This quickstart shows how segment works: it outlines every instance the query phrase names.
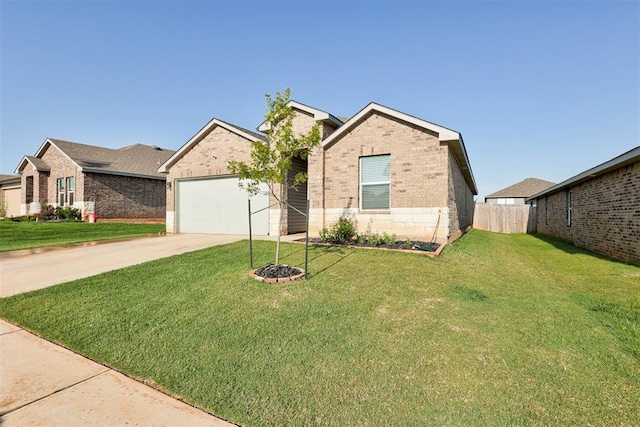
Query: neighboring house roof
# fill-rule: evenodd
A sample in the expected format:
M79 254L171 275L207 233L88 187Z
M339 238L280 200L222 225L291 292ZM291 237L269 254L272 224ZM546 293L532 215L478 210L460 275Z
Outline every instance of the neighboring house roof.
M632 163L640 161L640 146L638 146L625 153L599 165L585 171L547 189L535 194L525 200L527 201L539 198L565 189L571 186L594 178Z
M535 178L526 178L526 179L517 183L488 195L484 198L525 198L544 190L556 184L556 183Z
M375 112L381 113L428 130L437 133L441 142L448 144L451 149L461 168L466 180L474 194L478 194L477 186L472 171L461 133L452 130L384 106L372 102L351 118L323 141L323 145L326 149L337 142L342 136L346 134L366 118Z
M55 147L83 172L140 177L155 179L167 179L164 175L158 173L156 169L172 155L175 151L141 144L137 144L117 149L113 149L54 139L47 138L35 156L26 156L16 170L17 174L26 166L26 162L31 163L38 171L48 171L51 169L41 158L48 149Z
M8 186L14 184L20 184L21 182L21 176L19 175L10 175L0 174L0 186Z
M180 159L211 132L217 127L221 127L250 141L260 141L267 142L267 138L263 135L215 118L210 121L177 151L156 169L157 171L164 174L168 173L168 169Z
M305 112L313 116L316 121L322 121L326 123L329 123L336 127L343 126L344 121L337 117L332 115L329 113L306 105L293 100L290 100L287 105L292 108L300 110ZM264 132L268 131L270 127L269 124L263 121L258 128L259 131Z

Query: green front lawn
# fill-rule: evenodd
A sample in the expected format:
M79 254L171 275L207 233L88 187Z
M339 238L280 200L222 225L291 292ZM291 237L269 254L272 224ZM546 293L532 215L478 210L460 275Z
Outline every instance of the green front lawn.
M503 235L473 230L435 259L413 254L346 248L318 247L310 249L310 280L268 286L247 277L248 242L234 243L148 263L22 295L0 300L0 316L33 330L47 338L158 387L227 420L248 425L634 425L640 415L640 269L590 254L559 242L526 235ZM303 245L284 244L284 262L300 265L304 255ZM255 242L259 265L272 259L274 242Z
M104 223L68 222L16 222L9 220L0 220L0 252L7 251L68 244L81 242L148 235L160 233L165 231L165 224Z

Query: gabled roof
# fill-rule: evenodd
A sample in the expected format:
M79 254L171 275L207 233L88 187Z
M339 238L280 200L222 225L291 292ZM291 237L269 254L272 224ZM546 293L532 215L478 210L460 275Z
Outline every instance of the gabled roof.
M305 112L313 116L314 120L323 122L331 124L335 127L342 126L344 122L339 118L330 114L330 113L311 107L293 100L290 100L287 105L292 108ZM264 132L268 131L270 127L269 124L263 121L258 128L259 131Z
M574 185L597 177L632 163L640 161L640 146L639 146L610 160L583 172L547 189L533 195L524 201L526 202L569 188Z
M157 171L164 174L168 173L168 169L180 159L211 132L217 127L221 127L250 141L260 141L267 142L266 136L226 122L215 118L213 118L197 133L169 158L164 163L160 165Z
M80 170L84 172L140 177L156 179L165 179L165 177L157 172L157 167L174 153L174 151L141 144L137 144L117 149L113 149L55 139L47 138L35 156L26 156L15 171L19 173L26 165L25 161L33 164L36 170L49 172L50 168L41 158L48 149L55 148L72 162Z
M531 177L488 195L484 198L525 198L544 190L554 185L556 183Z
M31 164L33 166L34 170L44 172L49 172L50 168L48 164L43 160L39 158L33 156L25 155L14 172L19 174L24 168L27 164Z
M357 126L365 119L377 112L414 125L438 134L439 140L444 143L448 144L458 162L467 182L474 194L478 193L477 186L473 175L463 139L461 134L455 131L384 106L372 102L364 108L345 123L322 142L323 147L328 148L339 140L351 130Z

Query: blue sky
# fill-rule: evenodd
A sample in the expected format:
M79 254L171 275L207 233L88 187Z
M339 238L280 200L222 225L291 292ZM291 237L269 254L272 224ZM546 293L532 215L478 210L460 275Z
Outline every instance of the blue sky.
M139 143L177 149L214 116L252 130L260 124L265 110L264 94L291 88L295 100L336 115L351 116L372 101L461 132L463 136L481 197L530 176L558 182L640 145L640 2L634 1L301 1L297 2L189 1L0 1L0 173L12 173L24 155L34 155L47 137L116 148Z

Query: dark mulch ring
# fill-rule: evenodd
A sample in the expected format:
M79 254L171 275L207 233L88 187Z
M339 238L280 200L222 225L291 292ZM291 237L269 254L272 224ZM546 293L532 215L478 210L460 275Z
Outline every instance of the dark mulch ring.
M319 238L310 238L308 243L319 244L328 244L344 246L370 247L405 250L413 250L431 252L435 252L439 248L440 244L434 242L412 241L409 243L405 241L397 241L393 244L389 245L388 244L372 245L366 242L364 243L359 243L354 240L343 243L344 242L330 241L326 241ZM306 239L299 239L298 242L304 242Z
M256 270L255 273L257 276L269 279L284 278L292 277L300 274L303 272L300 269L286 265L279 265L269 264Z

